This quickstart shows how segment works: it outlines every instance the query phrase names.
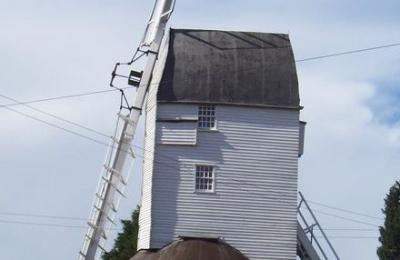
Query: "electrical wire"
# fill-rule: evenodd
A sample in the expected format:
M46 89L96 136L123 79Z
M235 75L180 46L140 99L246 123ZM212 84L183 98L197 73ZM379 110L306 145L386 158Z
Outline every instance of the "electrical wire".
M380 226L370 223L351 218L344 217L339 215L329 213L313 209L311 209L315 212L324 215L330 216L355 223L367 225L376 227L376 229L372 229L352 228L324 228L324 230L339 231L378 231L377 227L379 227ZM41 218L67 219L78 220L83 220L83 218L69 217L58 216L48 215L32 214L22 213L4 212L0 212L0 215L25 216L29 216ZM68 226L56 224L48 224L51 226L64 227L70 227L72 226ZM33 225L38 225L45 226L49 225L46 223L33 223ZM28 224L32 222L25 223L21 222L21 224ZM155 163L160 163L157 161L155 161ZM278 200L277 198L273 198L273 199ZM16 222L17 225L20 222ZM1 221L0 221L1 224L3 222ZM163 166L165 166L163 162ZM328 237L331 238L331 236ZM279 193L281 192L276 192Z
M0 220L0 224L11 224L26 225L30 226L49 227L60 228L77 229L81 230L82 229L87 229L87 227L85 226L71 225L62 224L48 223L28 222L29 221ZM372 236L344 236L334 235L332 236L328 236L329 239L378 239L378 237ZM111 228L111 230L120 230L120 228ZM320 236L316 236L317 238L322 237Z
M102 145L108 146L110 145L106 143L93 138L86 135L81 134L75 131L70 130L64 127L56 125L56 124L48 122L44 120L33 116L28 114L14 109L9 107L3 107L6 109L13 112L23 116L42 123L52 127L69 133L76 136L86 139L99 144Z
M378 228L380 226L372 223L366 222L352 218L345 217L335 214L329 213L322 211L314 209L311 210L314 212L316 212L320 214L333 217L344 220L352 222L366 225L376 227Z
M341 56L358 53L376 50L386 48L390 48L400 46L400 43L393 43L391 44L376 46L368 48L358 49L341 52L340 52L329 54L318 56L317 56L296 60L297 63L315 60L328 58Z
M86 226L70 225L59 224L49 223L45 223L29 222L23 221L5 220L0 220L0 223L5 224L19 224L23 225L40 226L54 227L65 228L71 228L84 229L88 228Z
M4 107L4 108L21 115L27 117L31 119L47 125L67 132L76 136L81 137L94 142L114 149L118 147L113 147L106 143L93 138L68 129L47 121L19 111L8 107ZM21 103L20 104L27 107L33 110L55 118L73 125L95 133L104 137L111 138L111 135L108 135L101 132L92 128L87 127L72 121L36 108L29 105ZM1 97L20 103L20 102L13 98L0 94L0 98ZM144 151L151 152L143 147L133 144L132 146L139 149ZM166 156L160 156L169 160L174 160L176 159ZM122 151L126 152L130 153L130 151ZM144 156L138 156L144 158Z
M34 107L28 104L24 103L21 102L15 99L8 96L6 96L2 94L0 94L0 97L10 100L26 107L30 108L30 109L43 114L54 118L67 123L83 129L94 133L103 137L110 138L111 135L108 135L89 127L83 125L61 117L51 113L45 111Z
M372 231L376 232L380 230L379 229L375 229L361 228L323 228L324 232L325 230L332 231L363 231L367 232Z
M306 201L312 204L327 208L339 211L345 212L351 214L360 216L373 219L382 220L383 220L383 218L369 215L362 213L350 210L337 207L332 206L318 202L309 200Z
M374 236L326 236L330 239L377 239L380 237ZM322 236L318 236L316 237L322 238Z
M116 89L107 89L109 90L94 91L79 93L67 95L57 96L39 99L30 100L26 101L19 102L17 103L13 103L0 105L0 109L2 107L8 107L26 104L37 103L55 100L65 99L79 97L88 96L105 93L119 91ZM132 87L125 87L128 88L134 88Z
M1 213L0 211L0 215L11 216L23 217L42 218L49 219L68 220L85 221L88 219L86 218L75 217L67 216L49 215L42 214L38 214L26 213L16 212L2 211Z
M17 224L21 225L38 226L52 227L63 228L82 229L87 229L87 226L69 225L64 224L48 223L43 223L33 222L23 221L5 220L0 220L0 224ZM119 228L112 228L109 230L119 230Z
M25 217L38 218L47 219L66 220L81 221L85 221L88 219L79 217L64 216L56 215L36 214L29 213L13 212L8 212L10 211L4 212L0 212L0 215L10 216L21 217ZM324 230L331 231L378 231L378 229L355 228L324 228ZM47 223L38 223L41 224L49 224ZM64 225L60 225L61 227Z
M4 109L11 111L20 115L31 119L57 129L64 131L73 135L77 136L106 147L113 149L118 149L118 147L109 144L86 135L77 132L58 125L47 121L28 114L17 110L10 107L4 107ZM170 164L165 162L161 162L164 166L166 165L171 168L175 170L176 170L176 166ZM144 151L150 152L152 152L140 146L132 144L133 147L140 149ZM135 158L136 157L151 159L145 156L135 154ZM133 153L131 151L123 150L120 149L121 152L129 153L129 154ZM163 157L169 160L171 160L171 158L167 157ZM154 162L158 163L157 161Z
M344 220L360 224L371 226L378 228L380 226L379 225L368 222L363 221L356 219L342 216L318 210L312 208L312 211L315 212L319 213L319 214L338 218ZM259 188L261 191L266 189L262 187L261 187L257 184L249 183L243 180L229 179L235 181L240 182L240 184L245 184L250 185L250 186ZM286 202L281 199L271 196L266 197L265 195L260 195L266 198L275 200L281 202ZM275 194L279 194L282 196L287 197L287 194L278 191L274 191ZM247 190L250 191L254 191L254 187L252 190ZM225 183L225 185L231 185L226 183ZM305 201L308 202L308 200ZM244 188L239 188L242 189Z

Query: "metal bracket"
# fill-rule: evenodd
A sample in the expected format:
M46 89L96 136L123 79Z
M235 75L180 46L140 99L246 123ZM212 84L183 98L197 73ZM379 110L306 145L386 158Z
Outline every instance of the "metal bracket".
M128 84L132 86L138 87L140 84L141 79L143 72L143 71L138 72L138 71L131 70L129 75L128 78Z

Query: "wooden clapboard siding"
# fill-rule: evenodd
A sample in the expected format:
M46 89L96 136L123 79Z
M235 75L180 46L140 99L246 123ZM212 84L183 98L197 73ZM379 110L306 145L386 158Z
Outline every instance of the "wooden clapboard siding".
M159 248L170 242L180 235L191 234L222 237L230 244L244 253L251 259L296 259L296 234L297 166L299 150L299 111L291 110L222 105L216 104L217 131L197 131L197 141L195 146L163 145L155 145L154 164L144 162L142 209L146 205L145 211L141 212L141 220L139 248ZM207 194L194 192L195 164L211 164L215 166L215 176L216 180L215 193ZM179 110L186 117L197 117L197 104L164 104L157 106L157 118L165 117L167 111L175 111L174 117L179 117ZM154 114L148 114L146 143L154 143L154 130L158 131L163 126L162 122L156 122ZM151 194L150 202L147 193ZM150 126L156 128L151 131Z

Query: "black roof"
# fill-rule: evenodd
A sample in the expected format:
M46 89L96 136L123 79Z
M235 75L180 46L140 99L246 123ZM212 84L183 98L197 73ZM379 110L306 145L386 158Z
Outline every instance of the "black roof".
M299 108L299 96L297 76L293 52L288 35L284 34L220 31L212 30L171 29L170 33L168 54L162 78L158 92L158 101L175 102L215 103L260 106Z

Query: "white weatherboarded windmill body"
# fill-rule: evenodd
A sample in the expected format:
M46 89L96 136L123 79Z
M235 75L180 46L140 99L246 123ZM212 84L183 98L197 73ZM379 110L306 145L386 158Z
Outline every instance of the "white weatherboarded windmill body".
M127 77L129 85L138 87L133 106L127 106L129 111L126 115L118 113L122 123L112 138L88 222L88 228L79 257L80 260L97 260L105 250L104 245L127 181L127 165L134 153L131 144L135 134L139 117L145 109L145 142L138 244L139 253L133 259L179 260L184 259L218 259L243 260L269 259L294 260L298 256L303 260L330 260L314 233L314 227L322 234L335 259L340 260L303 196L297 205L298 159L303 152L305 122L299 122L300 106L298 84L294 57L288 35L263 33L208 30L170 29L164 48L160 48L166 26L175 4L175 0L157 0L142 41L134 57L127 63L117 63L112 74L111 87L115 77ZM116 73L119 65L131 65L145 54L147 59L143 72L132 70L128 77ZM307 220L307 214L312 217L311 222ZM302 212L301 206L306 208L307 212Z
M296 259L297 237L297 193L298 159L303 150L304 124L298 120L300 111L298 84L294 58L288 35L280 34L219 31L213 30L183 30L171 29L151 81L160 83L149 90L146 107L146 130L138 249L159 249L179 237L220 238L243 253L250 259Z

